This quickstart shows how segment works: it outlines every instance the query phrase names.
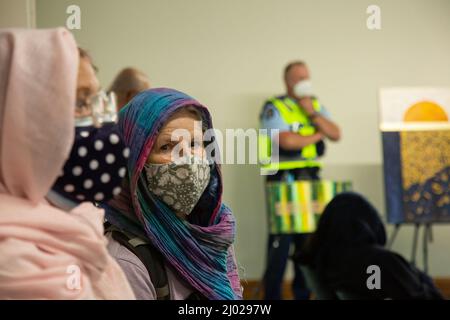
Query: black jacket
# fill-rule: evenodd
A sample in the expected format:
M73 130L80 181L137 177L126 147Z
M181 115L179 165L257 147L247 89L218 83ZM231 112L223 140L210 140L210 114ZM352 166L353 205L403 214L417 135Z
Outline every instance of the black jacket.
M296 262L304 268L315 283L313 286L320 288L321 292L315 293L320 297L340 299L442 299L441 295L429 277L413 266L398 254L384 248L386 241L385 229L377 211L366 199L356 193L342 193L334 198L325 209L319 222L318 228L309 241L301 254L295 257ZM376 266L379 271L379 289L369 289L368 280L375 272L367 269L371 266Z

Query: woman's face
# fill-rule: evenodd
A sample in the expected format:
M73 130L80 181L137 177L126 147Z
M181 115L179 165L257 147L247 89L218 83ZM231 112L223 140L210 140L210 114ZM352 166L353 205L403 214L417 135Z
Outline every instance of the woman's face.
M199 115L191 109L186 108L174 113L168 120L160 131L152 150L147 160L147 163L159 164L163 164L175 161L177 157L184 157L190 154L204 158L204 151L202 125Z
M92 109L88 106L89 102L95 94L97 94L100 89L100 85L98 80L93 66L88 58L82 57L79 61L78 77L77 82L77 107L75 110L75 118L81 118L92 115Z

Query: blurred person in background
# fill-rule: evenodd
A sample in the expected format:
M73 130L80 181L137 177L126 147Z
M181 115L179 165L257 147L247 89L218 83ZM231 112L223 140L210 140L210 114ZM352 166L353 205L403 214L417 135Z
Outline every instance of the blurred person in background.
M432 279L398 254L386 248L386 232L378 211L361 195L351 192L338 194L326 207L319 221L317 230L308 240L303 251L299 252L294 258L295 264L299 265L305 272L309 284L318 299L401 299L442 299L442 295L433 283ZM373 274L367 271L370 266L375 266L379 271L379 288L368 288L368 278Z
M111 91L115 93L117 97L117 110L119 111L136 95L140 92L145 90L150 89L150 82L147 75L143 72L135 68L129 67L120 71L114 80L110 87L108 91L111 92Z
M301 61L295 61L290 63L285 67L283 76L286 89L286 94L269 99L264 105L260 117L260 128L269 130L279 130L278 145L272 139L271 134L260 136L260 150L267 150L265 154L260 155L260 159L267 163L261 166L263 170L276 172L266 176L266 183L275 182L289 182L301 180L319 180L322 165L319 160L325 153L325 140L339 141L341 136L339 127L332 120L330 114L314 94L307 65ZM263 281L266 300L276 300L281 299L281 287L291 247L296 251L300 250L308 236L307 232L300 234L270 234L268 240L266 269ZM304 300L309 298L309 294L302 271L294 265L294 279L292 285L295 300ZM273 148L279 148L279 159L275 162L271 157Z

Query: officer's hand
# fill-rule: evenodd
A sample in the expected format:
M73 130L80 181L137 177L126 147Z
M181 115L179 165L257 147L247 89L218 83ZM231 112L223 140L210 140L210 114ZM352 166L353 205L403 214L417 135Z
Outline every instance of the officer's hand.
M312 99L309 97L303 97L298 100L298 101L301 106L308 115L310 115L314 113L315 111L313 106Z
M322 141L320 140L324 140L324 136L321 132L316 132L318 133L315 133L316 138L317 136L317 142Z

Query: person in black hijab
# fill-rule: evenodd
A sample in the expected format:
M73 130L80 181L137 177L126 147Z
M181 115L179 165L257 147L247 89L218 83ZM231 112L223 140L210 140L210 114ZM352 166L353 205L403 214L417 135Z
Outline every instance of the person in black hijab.
M319 222L317 229L308 242L302 254L294 257L294 261L299 264L306 271L309 284L315 292L318 299L442 299L442 296L429 277L409 263L401 256L385 248L386 240L385 228L377 211L363 196L355 193L343 193L336 196L326 207ZM378 288L369 289L368 280L374 273L367 268L374 265L379 267L380 282Z

